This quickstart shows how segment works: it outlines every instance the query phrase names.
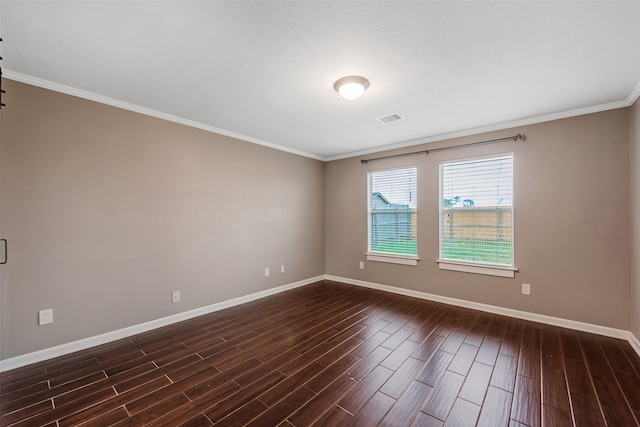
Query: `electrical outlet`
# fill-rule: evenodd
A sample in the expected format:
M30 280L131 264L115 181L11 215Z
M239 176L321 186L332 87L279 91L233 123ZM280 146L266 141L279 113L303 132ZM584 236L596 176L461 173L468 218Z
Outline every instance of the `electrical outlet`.
M364 262L362 261L359 262L359 267L360 269L364 269Z
M280 272L283 273L285 272L285 267L286 266L282 265L280 267Z
M180 302L181 298L180 293L180 291L173 291L172 294L172 303L175 303Z
M270 275L270 271L268 267L266 269L265 267L264 273L265 277L268 277Z
M44 325L53 323L53 316L52 309L44 309L46 310L41 310L39 311L38 324L40 325Z
M531 285L526 283L522 283L522 291L521 291L523 295L530 295L531 293Z

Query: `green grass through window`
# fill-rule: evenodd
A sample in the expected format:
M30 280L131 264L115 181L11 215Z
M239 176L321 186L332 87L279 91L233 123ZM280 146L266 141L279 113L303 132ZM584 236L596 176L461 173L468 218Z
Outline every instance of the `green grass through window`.
M394 240L387 240L385 241L380 241L376 243L372 243L371 251L375 252L392 253L392 254L417 256L417 242L409 240L410 241Z
M469 240L442 240L442 258L445 259L475 262L480 262L507 265L512 265L512 242L497 242Z
M501 242L461 240L443 240L442 257L444 259L475 262L491 263L505 265L512 265L512 242ZM417 241L387 240L372 244L371 251L376 252L417 256Z

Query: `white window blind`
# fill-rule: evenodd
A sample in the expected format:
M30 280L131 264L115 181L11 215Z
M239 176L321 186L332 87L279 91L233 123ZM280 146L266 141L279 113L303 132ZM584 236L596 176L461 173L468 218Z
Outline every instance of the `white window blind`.
M440 168L441 195L440 210L440 259L444 260L512 267L514 263L513 258L513 154L494 157L471 159L441 163Z
M373 172L368 173L368 231L369 243L368 252L375 253L417 256L417 234L416 230L417 212L417 169L413 167Z

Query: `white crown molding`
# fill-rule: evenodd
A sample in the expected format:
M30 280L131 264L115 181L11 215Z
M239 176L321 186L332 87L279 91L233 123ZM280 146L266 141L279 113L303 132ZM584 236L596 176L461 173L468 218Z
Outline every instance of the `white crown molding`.
M429 143L438 142L452 139L519 127L562 119L627 107L633 104L631 94L626 100L561 112L514 121L506 122L488 126L437 135L425 138L420 138L369 149L323 158L325 162L372 154ZM640 92L640 84L631 93ZM636 93L636 99L640 93Z
M632 91L629 95L626 101L628 105L629 106L633 105L640 96L640 81L639 81L635 88Z
M573 117L632 106L640 96L640 81L625 100L545 115L460 131L442 134L424 138L420 138L334 156L324 157L276 144L270 142L168 114L86 91L5 69L2 74L4 78L70 95L158 118L241 140L247 142L306 157L326 162L424 144L480 134Z
M151 109L75 88L38 78L4 69L1 77L19 82L70 95L142 114L199 129L259 145L301 156L311 158L317 160L324 161L323 157L301 151L245 135L175 116Z
M448 297L381 284L353 279L330 275L325 275L326 280L335 281L393 293L442 303L481 311L560 327L621 339L627 340L640 356L640 343L634 335L629 331L549 316L512 309L480 303Z
M151 321L95 336L18 356L0 361L0 372L2 372L83 350L162 327L178 322L245 303L324 280L324 276L318 276L289 284L210 305L191 310Z

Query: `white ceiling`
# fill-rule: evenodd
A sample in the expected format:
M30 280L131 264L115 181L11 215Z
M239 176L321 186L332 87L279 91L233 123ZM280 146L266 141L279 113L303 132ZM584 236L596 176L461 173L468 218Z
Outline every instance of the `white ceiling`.
M640 94L640 1L534 2L272 1L172 1L2 1L0 5L3 69L5 77L44 86L205 128L251 141L326 160L403 145L629 105ZM347 75L363 75L372 83L363 97L355 101L345 101L333 89L334 80ZM375 119L395 112L406 119L385 125Z

